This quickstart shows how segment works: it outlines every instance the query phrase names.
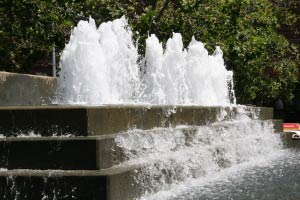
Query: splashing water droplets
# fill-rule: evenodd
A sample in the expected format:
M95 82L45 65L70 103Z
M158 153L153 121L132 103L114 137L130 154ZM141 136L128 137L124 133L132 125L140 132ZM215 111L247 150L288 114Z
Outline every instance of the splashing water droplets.
M128 103L132 101L134 94L139 89L139 70L136 61L138 57L137 49L133 44L131 31L127 27L127 22L124 17L110 22L102 23L97 30L95 22L91 17L89 22L84 21L80 21L77 26L73 31L69 42L66 46L61 58L61 68L58 93L59 93L59 101L63 103L103 104L116 103Z
M97 30L94 19L90 18L89 22L85 21L80 21L72 33L69 42L66 46L62 54L60 66L61 70L58 85L58 99L59 103L71 104L75 103L80 104L131 104L136 103L145 104L171 104L176 105L180 104L213 106L218 105L226 106L230 104L230 93L233 97L233 89L229 90L228 83L232 83L232 72L227 71L223 61L221 48L217 47L214 55L209 55L203 43L196 41L194 37L189 45L185 50L182 41L182 36L178 33L173 33L172 38L168 39L165 50L155 35L150 35L146 40L146 48L144 61L144 66L138 63L139 57L137 47L132 38L132 32L129 27L126 20L123 16L122 18L104 23L102 23ZM144 70L142 74L142 67Z
M265 163L281 155L282 146L279 135L270 137L265 137L274 131L272 121L253 120L247 117L240 119L237 115L235 119L219 122L205 126L191 126L171 128L166 129L162 128L153 129L148 131L135 131L117 136L115 139L117 146L123 150L127 159L126 164L136 164L141 166L133 175L136 184L142 194L142 199L146 200L155 199L172 199L173 196L181 196L183 192L190 191L192 182L197 188L203 181L217 179L219 175L238 166L248 167ZM244 116L247 113L239 113ZM178 188L183 191L177 191Z

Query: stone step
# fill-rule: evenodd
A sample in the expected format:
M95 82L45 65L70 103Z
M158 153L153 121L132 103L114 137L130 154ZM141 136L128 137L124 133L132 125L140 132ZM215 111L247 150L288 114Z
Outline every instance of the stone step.
M114 135L107 137L104 136L100 137L84 137L80 136L74 137L14 137L0 138L0 168L11 169L40 169L44 170L49 169L74 170L95 170L110 167L112 166L112 158L118 160L117 155L111 150Z
M3 199L12 200L16 199L35 200L42 199L47 196L50 199L54 199L54 194L56 199L62 199L97 200L101 199L108 200L118 200L133 199L140 196L143 193L149 188L154 191L160 187L160 185L156 183L151 186L152 177L147 175L147 171L146 167L150 164L155 167L163 158L155 158L152 160L141 160L141 162L129 162L116 166L100 170L0 170L0 195ZM163 167L161 168L167 176L164 177L166 181L172 181L172 173L168 173L168 168ZM188 129L190 130L192 135L192 129ZM64 138L61 140L68 140ZM34 194L31 192L34 190Z
M18 199L23 200L29 200L60 199L58 200L67 199L90 200L105 200L107 195L106 188L106 177L45 177L32 177L28 176L6 177L2 176L0 179L1 188L0 189L0 198L7 200L14 200Z
M104 170L74 170L76 171L68 170L4 170L0 171L0 199L11 200L21 199L24 200L39 200L54 199L61 200L65 199L88 200L121 200L132 199L139 196L139 192L135 188L133 180L130 173L134 169L125 167L120 167Z
M28 135L34 134L43 136L62 135L70 135L80 136L110 134L133 129L142 129L146 130L156 127L173 127L177 125L202 125L211 123L222 120L238 118L239 115L246 115L252 118L257 119L265 120L273 118L273 109L265 107L244 107L243 109L239 107L214 107L192 106L161 106L139 105L119 105L91 106L61 106L54 105L50 106L16 106L0 107L0 134L5 136Z
M30 169L0 170L0 198L8 200L22 199L26 200L55 199L100 200L118 200L133 199L140 196L144 192L147 187L147 176L145 177L145 185L135 181L143 171L144 167L150 163L144 162L124 162L126 163L105 169L97 170L34 170ZM104 136L76 137L22 137L0 138L4 143L25 142L35 142L39 143L48 142L61 142L67 144L72 144L69 148L73 148L78 145L71 143L75 141L86 142L90 145L95 146L88 142L104 142L110 148L114 148L112 144L116 136L131 134L129 131L127 133ZM185 128L179 128L187 134L192 134L196 127L190 127L189 129ZM135 134L147 134L147 131L137 130ZM280 119L273 122L281 123ZM85 150L80 143L80 149ZM104 149L98 152L109 151ZM116 161L112 159L109 164ZM15 156L14 160L18 159ZM152 161L155 165L155 160ZM221 124L216 126L223 126ZM25 149L29 147L29 146L23 148ZM35 160L40 162L40 160Z
M151 140L153 139L147 137L147 135L151 137L167 131L170 134L174 134L180 130L185 136L186 144L193 139L194 132L197 131L197 126L186 126L188 127L168 128L158 128L150 130L135 130L124 132L119 134L115 134L96 136L49 137L6 137L0 138L0 168L11 169L41 169L82 170L95 170L109 168L128 160L125 151L120 147L115 139L120 137L127 138L133 134L138 139L141 137ZM282 122L281 120L268 120L273 122L275 128L274 132L281 132ZM218 123L220 124L211 125L211 127L219 127L232 126L232 123Z

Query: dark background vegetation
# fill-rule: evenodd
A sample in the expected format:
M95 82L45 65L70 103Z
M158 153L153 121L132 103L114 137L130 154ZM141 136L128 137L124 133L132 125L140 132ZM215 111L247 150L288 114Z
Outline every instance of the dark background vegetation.
M42 72L51 74L51 49L54 41L59 54L62 51L69 38L72 29L80 19L86 20L90 15L94 18L98 25L102 22L118 18L124 15L128 18L131 27L140 44L142 53L146 37L150 33L155 33L161 41L165 42L174 32L180 32L183 36L184 44L187 45L193 35L199 40L205 43L211 53L217 44L222 47L227 68L234 71L235 91L240 104L272 105L274 100L279 98L287 102L292 98L299 79L299 38L300 2L296 0L183 0L44 0L0 0L0 70L13 72L30 73Z

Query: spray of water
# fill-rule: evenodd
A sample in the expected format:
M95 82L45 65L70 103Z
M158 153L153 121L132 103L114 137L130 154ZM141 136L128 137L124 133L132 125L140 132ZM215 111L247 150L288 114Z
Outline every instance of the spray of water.
M137 52L137 48L132 38L132 32L129 27L126 19L123 17L119 19L101 24L97 30L94 19L90 18L89 22L81 20L73 31L69 42L62 53L60 65L61 69L58 85L58 103L71 104L131 104L136 103L149 104L188 104L212 106L217 105L225 106L230 105L233 94L228 86L228 82L232 84L232 72L227 71L222 56L222 52L218 46L213 55L209 55L203 43L197 41L193 38L189 46L185 49L182 42L182 36L178 33L173 33L173 37L168 40L164 49L155 35L150 35L146 41L146 50L143 64L138 63L139 56Z
M69 42L66 46L61 57L61 68L58 86L59 102L63 103L72 104L76 103L81 104L104 104L127 103L131 103L138 99L137 95L139 92L139 69L136 61L138 57L137 49L134 44L132 38L132 33L128 27L125 17L110 22L102 23L97 30L95 22L91 17L89 21L80 21L77 26L73 31Z

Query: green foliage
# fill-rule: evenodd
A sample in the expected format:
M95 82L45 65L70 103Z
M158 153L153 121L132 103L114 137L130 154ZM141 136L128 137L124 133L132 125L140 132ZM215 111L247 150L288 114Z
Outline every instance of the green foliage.
M75 24L77 20L83 18L83 15L76 12L84 8L84 0L81 5L78 0L63 2L54 0L50 1L28 0L2 0L0 4L1 12L0 25L1 29L0 34L0 64L2 69L7 71L28 72L33 65L48 65L53 42L55 41L59 48L62 49L66 40L69 36L71 27ZM53 23L55 31L51 28Z
M183 36L184 44L187 46L192 36L205 43L208 50L212 53L216 45L221 46L228 69L232 69L234 73L235 86L238 102L244 104L250 103L260 105L271 105L273 100L277 98L288 100L292 97L292 93L298 80L299 54L299 46L291 43L277 31L287 27L294 27L295 34L298 30L295 24L299 23L298 4L287 5L284 0L271 1L267 0L135 0L53 0L49 1L29 0L1 0L0 5L0 11L3 15L0 19L0 69L10 71L29 72L33 65L49 63L52 44L54 40L59 52L61 52L70 35L71 30L80 19L86 19L91 15L98 24L124 15L128 18L130 26L135 34L135 39L139 41L141 47L139 52L143 53L145 40L149 34L155 33L161 41L165 42L168 38L172 36L172 32L180 32ZM54 30L51 29L54 23Z

